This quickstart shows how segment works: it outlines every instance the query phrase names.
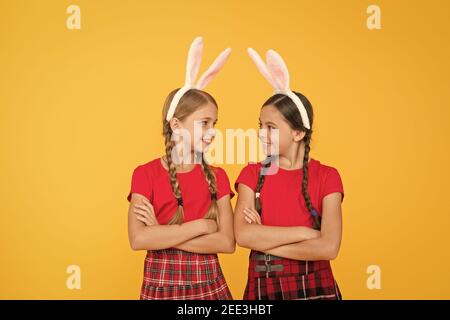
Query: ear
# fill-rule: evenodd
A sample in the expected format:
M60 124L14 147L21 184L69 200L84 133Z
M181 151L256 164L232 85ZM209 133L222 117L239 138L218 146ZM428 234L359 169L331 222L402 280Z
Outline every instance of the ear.
M276 85L276 89L282 91L288 91L290 90L289 86L290 78L288 70L286 65L284 61L280 55L279 55L275 50L271 49L267 51L266 56L267 67Z
M265 63L260 56L254 49L248 47L247 51L250 57L253 61L260 72L269 83L272 87L274 90L277 86Z
M300 142L305 137L306 133L306 132L298 130L294 130L292 134L293 136L293 140L296 142Z
M189 50L188 54L186 70L186 75L185 84L194 84L198 74L200 67L202 58L203 46L203 37L196 37L192 43Z
M206 87L222 68L227 60L231 52L231 48L228 48L222 52L214 61L211 65L203 74L196 84L196 88L200 90L201 90Z
M181 122L178 118L174 117L173 116L169 123L170 125L170 127L172 131L173 132L178 129L181 129L182 127Z

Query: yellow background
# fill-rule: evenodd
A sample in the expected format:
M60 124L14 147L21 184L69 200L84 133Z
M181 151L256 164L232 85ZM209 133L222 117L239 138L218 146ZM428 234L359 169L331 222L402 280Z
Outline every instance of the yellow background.
M234 49L222 73L207 89L219 102L219 128L256 128L260 106L272 91L246 54L246 47L251 46L261 53L272 47L281 53L289 66L293 89L301 91L312 101L316 115L311 156L339 169L346 194L343 204L344 222L343 240L338 258L331 263L345 299L450 298L449 212L449 106L449 1L439 1L237 1L45 1L1 0L0 7L1 221L0 228L1 246L0 299L138 299L142 277L144 253L131 251L127 236L127 199L132 171L136 166L162 155L161 112L163 101L169 91L183 84L187 48L195 36L202 35L206 41L201 72L227 45ZM225 276L235 298L240 299L245 286L248 249L238 248L234 255L219 255ZM81 266L81 290L66 289L66 267L73 264ZM373 3L380 6L382 30L368 30L366 7ZM81 30L66 29L67 8L72 3L81 8ZM366 285L368 265L378 265L381 269L381 290L369 290ZM233 184L243 165L224 165Z

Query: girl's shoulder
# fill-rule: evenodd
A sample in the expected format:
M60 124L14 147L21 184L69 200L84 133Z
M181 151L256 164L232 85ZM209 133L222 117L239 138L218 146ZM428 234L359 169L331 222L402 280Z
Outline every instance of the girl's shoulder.
M161 173L161 170L165 170L161 162L161 157L157 158L153 159L143 163L138 164L135 168L134 170L139 172L146 173L147 176L153 176L157 175Z
M252 161L248 161L248 163L246 165L242 170L258 171L265 163L265 160L263 160L258 162Z
M153 181L156 173L155 169L158 163L159 159L154 159L141 164L137 164L133 170L130 190L127 197L127 201L131 201L132 193L138 193L144 196L152 202L153 200L153 187L155 182Z
M323 199L327 195L334 192L340 192L342 195L342 202L344 198L344 187L342 179L338 169L334 166L328 164L324 164L317 161L317 163L320 191L320 199Z
M224 179L224 178L228 179L228 176L225 170L221 167L213 165L209 165L209 166L212 170L218 179Z
M322 175L326 176L329 174L339 174L338 170L336 167L329 164L322 163L322 162L316 159L311 159L311 164L315 166L316 170Z
M257 178L262 167L263 167L264 161L257 162L253 161L248 161L248 163L242 168L240 172L239 177L246 177L253 178Z
M161 161L161 157L160 157L153 159L141 164L140 165L140 166L147 167L147 168L154 167L158 165L162 165Z
M216 178L217 186L217 199L219 199L223 196L228 194L230 195L230 199L234 197L235 193L231 190L230 186L230 182L227 174L225 170L222 168L218 166L209 165L209 166L212 170L213 171Z

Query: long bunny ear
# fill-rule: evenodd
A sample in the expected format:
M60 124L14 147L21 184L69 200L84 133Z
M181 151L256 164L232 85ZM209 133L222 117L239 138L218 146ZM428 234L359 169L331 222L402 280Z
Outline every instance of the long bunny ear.
M195 86L194 84L199 71L202 58L203 46L203 38L199 36L194 39L189 49L187 60L185 83L175 94L170 103L166 117L167 122L171 120L174 114L179 102L185 93L192 89L202 89L214 78L224 65L230 53L231 49L229 48L225 50L219 55L208 69L199 80Z
M215 77L224 65L228 58L231 52L231 48L228 48L222 52L214 61L210 66L203 74L198 81L195 87L200 90L201 90L207 86Z
M286 64L280 55L273 49L268 50L266 54L266 60L267 64L263 61L256 51L251 48L248 48L248 53L260 72L271 85L275 93L287 95L292 100L299 110L302 121L305 128L310 129L310 123L306 109L301 100L290 88L290 76Z
M290 86L290 78L288 70L286 65L280 54L278 54L275 50L271 49L267 51L266 56L267 66L276 84L275 89L279 92L284 94L288 96L295 104L297 106L300 113L303 124L307 129L310 129L310 124L308 115L305 107L300 99L296 94L291 91Z
M290 91L290 78L288 70L286 65L284 61L280 55L274 50L270 48L266 54L267 67L276 85L275 88L279 91Z
M197 77L200 67L202 58L203 46L203 37L196 37L193 41L191 45L188 53L186 71L185 85L193 85Z
M247 51L250 57L253 61L257 67L257 68L264 77L275 90L277 86L265 63L257 52L253 49L248 47Z

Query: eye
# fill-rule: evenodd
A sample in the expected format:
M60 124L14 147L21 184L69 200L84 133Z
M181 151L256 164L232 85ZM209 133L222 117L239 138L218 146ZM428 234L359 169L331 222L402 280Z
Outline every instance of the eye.
M208 121L206 120L202 120L202 126L206 126Z
M261 130L262 126L261 121L260 123L259 121L258 126Z

